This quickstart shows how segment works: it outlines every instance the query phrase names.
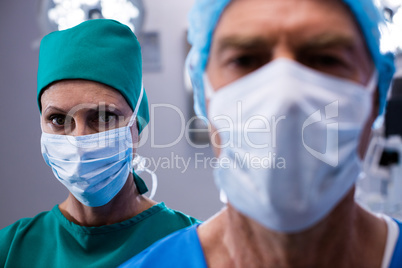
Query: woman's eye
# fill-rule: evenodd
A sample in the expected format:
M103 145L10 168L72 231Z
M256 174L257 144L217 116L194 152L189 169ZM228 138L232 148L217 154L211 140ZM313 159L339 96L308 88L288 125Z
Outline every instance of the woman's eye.
M100 123L111 123L115 121L116 119L116 115L112 113L108 112L103 112L99 113L98 119Z
M66 117L63 115L54 115L50 117L50 119L53 125L59 126L63 126L66 122Z

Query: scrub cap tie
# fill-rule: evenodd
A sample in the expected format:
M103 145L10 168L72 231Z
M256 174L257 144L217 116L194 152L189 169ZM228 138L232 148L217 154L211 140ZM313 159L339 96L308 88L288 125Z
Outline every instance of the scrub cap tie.
M188 16L189 24L188 40L192 47L187 57L186 66L192 81L194 93L194 109L197 115L206 117L206 112L203 77L208 60L213 34L220 17L231 0L197 0ZM379 75L378 87L380 100L380 107L379 114L383 114L386 104L387 95L395 70L393 54L389 53L383 54L380 49L380 41L381 35L379 26L384 23L384 19L375 5L372 0L342 0L353 14L362 32L371 56Z

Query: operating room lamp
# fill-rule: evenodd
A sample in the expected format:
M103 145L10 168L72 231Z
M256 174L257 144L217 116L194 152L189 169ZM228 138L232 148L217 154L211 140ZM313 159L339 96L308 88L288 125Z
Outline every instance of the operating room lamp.
M386 21L386 27L382 29L382 38L381 47L384 52L390 51L400 55L402 51L402 10L401 8L402 4L402 0L375 0L380 7L384 13Z
M143 25L145 12L142 0L40 0L38 16L39 24L44 35L45 34L57 30L61 30L73 27L86 20L102 18L110 19L114 19L130 27L133 32L137 35L140 33Z

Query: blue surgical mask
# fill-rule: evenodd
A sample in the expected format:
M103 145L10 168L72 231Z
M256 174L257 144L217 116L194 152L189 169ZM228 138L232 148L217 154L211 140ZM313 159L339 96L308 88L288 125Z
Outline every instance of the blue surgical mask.
M42 132L41 145L42 154L46 163L51 167L53 172L56 177L70 192L78 200L83 204L90 207L97 207L105 205L112 200L123 187L133 167L133 144L131 132L131 128L136 119L139 103L141 103L141 94L136 108L132 116L128 125L124 127L89 135L82 136L56 135Z
M208 118L218 131L221 141L220 163L214 171L215 181L219 189L226 194L228 201L235 209L271 230L289 233L299 232L312 226L328 215L353 186L361 171L361 163L358 153L358 147L361 134L372 108L372 96L376 83L376 74L367 87L347 80L317 72L293 61L279 58L216 92L212 90L206 77L204 83L206 87L206 96L210 99Z

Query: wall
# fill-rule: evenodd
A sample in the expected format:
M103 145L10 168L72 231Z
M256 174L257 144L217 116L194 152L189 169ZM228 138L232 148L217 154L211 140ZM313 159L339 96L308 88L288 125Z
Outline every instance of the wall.
M32 48L32 44L41 36L36 21L37 2L22 0L1 0L0 6L0 112L2 116L0 131L0 229L23 217L31 217L42 211L51 209L54 205L63 201L69 192L56 180L48 166L44 163L40 151L40 138L41 132L39 122L40 118L36 102L36 74L38 50ZM184 90L183 79L183 67L186 45L185 40L186 14L194 1L170 0L144 0L147 11L145 31L158 31L160 35L162 62L162 71L144 74L144 82L151 105L163 103L176 106L187 116L191 111L188 93ZM147 157L164 160L172 154L186 159L191 158L190 167L182 174L183 168L177 167L159 168L156 172L159 178L159 185L155 200L164 202L172 208L183 211L201 219L206 219L221 208L221 204L213 182L211 169L200 166L196 167L195 154L202 153L206 157L212 157L211 149L194 149L183 139L174 147L163 149L152 149L149 142L138 152ZM180 122L178 114L172 110L159 108L154 114L154 121L151 125L156 133L154 139L157 144L166 144L175 140L180 132Z

